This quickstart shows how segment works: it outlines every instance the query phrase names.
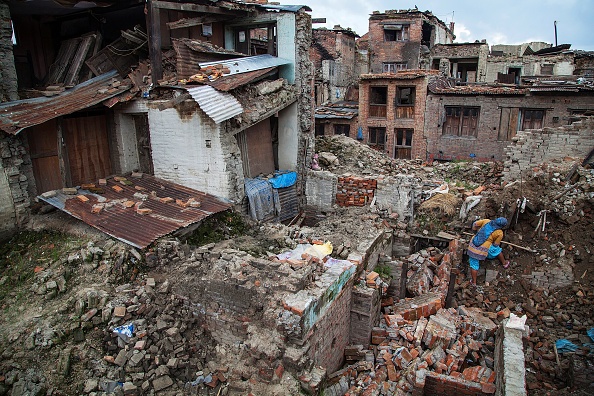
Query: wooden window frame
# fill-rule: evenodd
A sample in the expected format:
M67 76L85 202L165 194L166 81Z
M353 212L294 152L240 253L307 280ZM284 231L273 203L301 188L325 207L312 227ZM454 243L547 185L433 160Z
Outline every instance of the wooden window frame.
M387 118L388 96L388 86L370 86L369 93L369 117L374 118ZM379 95L374 95L374 90L379 90L381 89L385 91ZM382 97L382 101L377 101L378 97Z
M334 133L335 135L339 135L343 134L348 137L350 136L350 124L334 124L333 127ZM346 133L345 131L346 129Z
M527 108L523 108L521 111L521 118L519 131L520 130L522 131L530 129L542 129L544 126L544 122L546 114L546 109ZM538 116L539 112L541 117L533 117ZM526 119L529 115L528 120Z
M412 148L414 132L414 129L410 128L395 128L395 135L394 158L407 159L412 159ZM405 154L400 156L399 153Z
M396 73L399 71L408 69L408 63L406 62L384 62L382 65L382 69L384 73Z
M442 134L444 136L467 137L478 138L478 126L480 114L480 107L474 106L445 106L445 117L443 125Z
M399 29L391 29L386 26L384 28L384 42L402 42L410 40L410 24L398 24L402 27Z
M368 140L367 144L371 147L381 151L385 151L386 139L386 127L368 127ZM380 138L383 133L383 139Z

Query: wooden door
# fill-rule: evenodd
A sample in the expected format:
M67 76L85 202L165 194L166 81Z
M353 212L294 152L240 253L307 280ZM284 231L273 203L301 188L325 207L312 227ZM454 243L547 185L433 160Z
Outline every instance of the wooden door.
M83 183L96 182L98 178L103 178L111 174L112 170L111 165L106 119L105 115L98 115L85 117L67 118L63 119L63 126L64 136L68 157L71 180L71 185L76 186Z
M253 178L257 176L261 173L265 175L273 173L275 169L270 119L266 119L238 134L237 139L241 150L241 154L245 176Z
M38 194L52 190L60 189L64 187L63 180L60 169L58 151L58 144L57 121L54 119L42 124L31 127L26 132L33 169L36 187Z
M134 115L133 117L135 125L137 142L140 171L147 174L154 175L154 171L153 164L149 129L148 116L147 114L141 114L139 115Z

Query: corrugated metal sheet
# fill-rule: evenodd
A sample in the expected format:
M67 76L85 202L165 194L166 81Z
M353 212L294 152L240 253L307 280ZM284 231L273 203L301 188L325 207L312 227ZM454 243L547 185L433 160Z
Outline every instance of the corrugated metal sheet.
M279 221L285 221L294 218L299 212L299 204L297 195L296 186L294 185L292 186L278 189L279 200L281 208L279 216Z
M278 5L266 4L264 5L258 5L259 8L262 8L268 11L269 10L282 11L291 12L295 13L300 11L301 9L305 9L305 11L312 11L312 9L306 5Z
M444 78L438 78L430 81L428 85L428 90L435 94L464 95L524 95L528 93L528 90L523 88L497 86L481 85L473 85L455 86L448 80Z
M129 84L112 87L110 83L117 82L122 83L123 79L118 75L116 70L94 78L52 97L46 97L15 101L0 104L0 129L11 134L16 134L28 127L40 124L52 119L90 107L130 89ZM99 90L107 92L100 93Z
M192 97L198 104L202 110L218 124L243 112L243 108L238 100L230 94L224 92L220 92L208 85L195 86L197 87L186 88Z
M66 195L59 191L56 196L50 198L38 197L40 199L77 218L107 234L138 248L145 248L158 238L202 220L215 213L221 212L232 207L231 203L223 199L196 190L147 175L140 178L127 178L134 185L123 185L112 178L108 180L108 186L100 187L105 191L101 194L95 194L85 190L79 190L79 195L83 195L88 198L88 202L83 202L74 195ZM183 208L174 201L169 203L160 202L160 198L168 197L186 202L191 198L201 203L200 207L196 208L190 207ZM138 214L134 207L126 208L123 203L127 201L142 202L141 208L152 209L151 213L144 215ZM102 203L106 206L99 214L90 213L94 204ZM118 193L112 187L116 185L122 187L122 191ZM142 200L137 194L144 194L149 198Z
M226 76L242 73L252 72L258 70L289 64L291 63L290 61L267 54L260 55L221 61L199 63L200 67L205 68L208 66L222 65L230 69L230 73Z

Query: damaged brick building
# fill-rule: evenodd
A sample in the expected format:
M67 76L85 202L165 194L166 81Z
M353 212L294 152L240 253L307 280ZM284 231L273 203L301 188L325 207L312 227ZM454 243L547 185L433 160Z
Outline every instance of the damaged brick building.
M100 7L79 11L74 0L66 7L47 4L48 8L26 7L16 1L2 8L7 15L3 21L13 21L16 40L14 47L16 71L19 78L3 79L14 84L2 90L6 100L2 105L2 154L4 171L0 183L10 185L11 199L2 201L3 228L13 229L26 221L29 202L38 194L95 181L114 174L141 172L227 199L239 204L245 196L244 179L281 170L297 172L298 180L286 193L294 201L304 186L303 170L311 155L313 128L313 73L308 56L311 40L311 21L307 6L284 6L228 1L216 2L193 1L188 3L131 1L107 2ZM12 28L9 22L3 29L4 61L10 62ZM17 80L22 100L16 101Z

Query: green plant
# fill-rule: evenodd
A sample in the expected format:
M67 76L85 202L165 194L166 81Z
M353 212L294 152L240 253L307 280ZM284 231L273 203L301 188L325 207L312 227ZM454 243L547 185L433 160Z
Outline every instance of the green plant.
M210 243L218 242L222 240L229 239L248 233L249 228L242 218L240 214L234 211L229 210L209 217L203 221L195 231L186 238L187 244L198 246Z
M375 272L379 274L380 277L384 280L389 280L393 278L391 274L391 268L387 265L377 265L375 269Z
M82 240L66 234L52 231L24 231L15 235L9 240L0 245L0 305L10 293L18 300L27 294L20 288L33 277L36 267L46 268L69 252L73 247L81 244Z

